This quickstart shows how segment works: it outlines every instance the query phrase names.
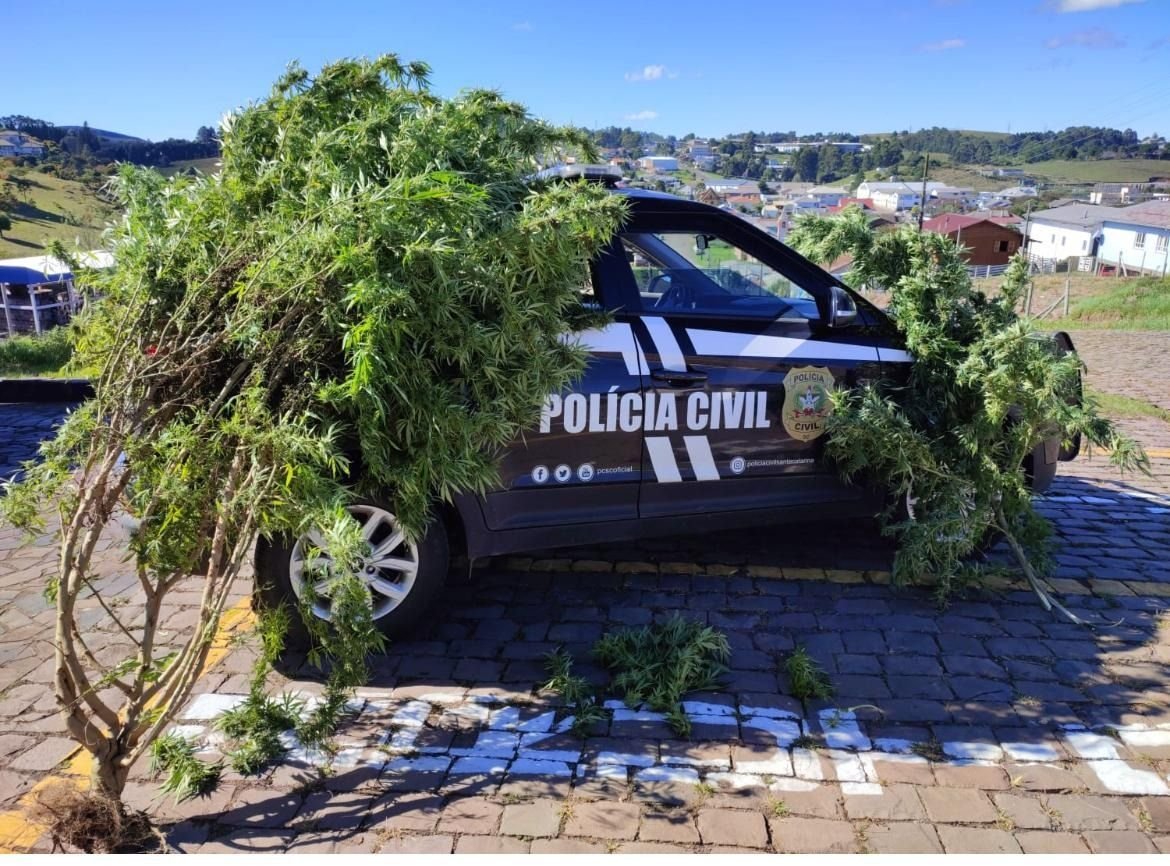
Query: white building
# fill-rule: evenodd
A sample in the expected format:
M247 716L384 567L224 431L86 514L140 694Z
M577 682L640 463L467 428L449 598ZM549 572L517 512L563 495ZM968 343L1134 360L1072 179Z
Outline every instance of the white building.
M1119 209L1089 204L1075 203L1032 213L1027 222L1027 238L1026 247L1031 258L1066 259L1072 256L1096 256L1103 222L1108 217L1117 213Z
M646 170L659 172L666 171L676 171L680 168L676 157L668 156L646 156L638 160L640 167Z
M1164 275L1170 270L1170 201L1150 201L1123 208L1101 208L1112 212L1103 219L1101 227L1101 242L1097 253L1101 261L1123 267L1127 270Z
M848 191L843 188L828 186L815 186L808 190L806 196L816 201L820 207L828 208L838 205L842 198L848 197Z
M0 157L16 157L23 156L40 157L44 155L45 147L39 141L18 131L0 131Z

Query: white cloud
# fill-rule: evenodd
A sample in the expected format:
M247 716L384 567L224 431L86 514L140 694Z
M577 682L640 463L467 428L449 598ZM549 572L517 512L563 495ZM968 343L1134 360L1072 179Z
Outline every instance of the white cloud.
M1124 46L1125 42L1112 31L1098 27L1088 29L1050 38L1045 42L1045 46L1050 49L1057 49L1065 47L1080 47L1092 49L1116 49Z
M648 109L625 115L624 119L630 121L652 120L657 118L658 114L656 111Z
M1057 0L1058 11L1062 13L1071 13L1091 11L1118 7L1124 5L1143 2L1145 0Z
M626 81L632 82L643 81L654 81L664 79L662 78L674 79L678 77L678 73L668 69L665 65L659 64L645 65L641 70L625 73L624 77Z
M956 38L952 38L935 42L927 43L920 46L920 50L926 52L938 52L956 49L964 47L966 43L964 39Z
M530 21L525 20L514 23L511 26L511 30L519 32L531 32L534 28Z

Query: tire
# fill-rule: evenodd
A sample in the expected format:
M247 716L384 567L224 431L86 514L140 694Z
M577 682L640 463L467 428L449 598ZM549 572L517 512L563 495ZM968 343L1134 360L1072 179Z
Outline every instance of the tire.
M437 600L445 584L449 562L449 544L446 528L441 518L436 514L418 543L393 542L392 536L400 530L397 521L384 505L369 500L352 504L348 509L355 519L370 526L372 548L388 542L394 545L381 551L384 558L393 560L394 565L379 567L374 563L367 564L365 577L369 586L376 627L390 640L405 637L426 622L426 613ZM283 604L297 612L291 617L286 645L294 649L305 649L311 639L300 612L300 596L305 587L303 551L307 538L293 539L286 536L272 539L261 538L256 545L254 604L260 609L274 609ZM329 619L328 598L323 598L313 605L313 615ZM413 562L413 572L397 566Z

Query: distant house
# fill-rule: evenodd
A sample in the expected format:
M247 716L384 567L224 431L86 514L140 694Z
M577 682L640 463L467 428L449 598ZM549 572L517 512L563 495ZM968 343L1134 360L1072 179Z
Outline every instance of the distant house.
M1107 217L1116 213L1118 209L1104 206L1081 203L1073 203L1032 213L1027 222L1027 250L1031 257L1049 259L1066 259L1072 256L1095 256L1101 237L1101 227Z
M638 162L640 167L646 170L659 172L666 171L676 171L680 168L676 157L668 156L644 156Z
M1106 205L1122 205L1138 203L1149 199L1153 192L1153 183L1097 183L1090 194L1090 200L1093 204Z
M960 214L948 213L925 221L922 226L924 231L945 235L956 240L965 248L964 257L969 265L1006 265L1022 245L1022 235L1015 229L989 219Z
M0 157L43 157L45 150L44 145L38 140L18 131L0 131Z
M826 208L834 206L840 203L840 201L848 195L848 190L842 188L829 186L814 186L805 194L809 197L816 200L820 206Z
M886 211L902 211L920 205L924 186L927 197L949 198L952 190L963 192L939 181L914 182L890 181L886 182L864 181L858 187L855 197L872 199L876 209Z
M1127 270L1164 275L1170 270L1170 201L1150 201L1123 208L1105 209L1112 211L1102 219L1100 244L1098 255L1101 261L1121 266Z
M23 333L40 333L55 326L67 323L81 306L82 299L74 287L73 276L69 265L48 255L0 260L0 306L3 312L3 325L8 335ZM79 254L79 263L88 268L105 269L113 266L113 257L106 250Z
M707 187L722 195L752 195L758 198L760 191L758 182L753 180L740 178L719 178L707 181Z
M876 209L872 200L867 198L846 197L839 200L837 204L827 208L828 213L833 214L839 213L849 207L858 207L864 211L872 211Z

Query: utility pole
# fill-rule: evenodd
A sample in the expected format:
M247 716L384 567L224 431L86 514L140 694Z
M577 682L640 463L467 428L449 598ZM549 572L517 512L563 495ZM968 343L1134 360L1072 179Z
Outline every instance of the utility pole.
M920 234L923 230L923 226L925 210L926 194L926 186L929 167L929 151L926 151L922 180L922 189L920 197L920 205L918 221L918 230Z

